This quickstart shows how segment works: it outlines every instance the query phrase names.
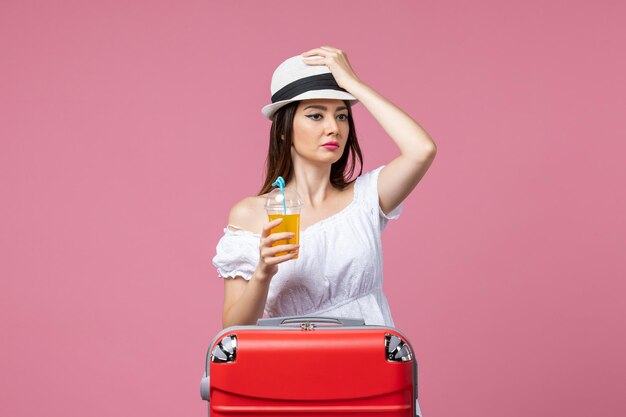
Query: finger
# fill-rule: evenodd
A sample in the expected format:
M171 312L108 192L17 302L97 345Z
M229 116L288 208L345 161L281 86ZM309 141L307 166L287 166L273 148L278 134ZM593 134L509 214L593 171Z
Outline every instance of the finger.
M327 56L329 53L329 51L320 48L316 48L306 52L302 54L303 60L306 64L315 65L324 65L326 62Z
M333 47L328 46L324 46L319 49L321 49L327 51L327 52L326 58L332 58L336 59L339 57L347 57L347 56L344 51L341 50Z
M327 65L325 59L303 59L303 62L308 65L313 66L318 66Z
M321 48L315 48L300 54L304 57L308 57L316 55L322 56L326 56L326 53L327 55L329 51Z
M287 240L292 238L295 237L295 233L289 232L283 232L279 233L273 233L269 235L265 241L269 244L271 244L281 240Z
M279 245L268 248L267 251L268 254L271 254L271 256L275 256L280 253L283 252L287 252L291 253L291 252L299 250L300 245L298 244L281 244L283 245Z
M325 58L321 58L315 57L317 58L303 58L303 62L308 65L318 65L316 66L322 65L326 65L326 60Z
M274 259L289 254L295 253L295 254L299 253L299 245L280 245L282 246L270 248L262 251L261 258L264 263L268 265L275 265Z
M270 232L273 228L277 226L283 221L282 217L276 219L265 224L262 229L262 233L261 236L265 238L269 236Z
M269 258L266 262L269 265L276 265L291 259L298 255L298 251L284 255Z
M340 50L333 50L327 49L317 48L306 52L302 54L303 58L303 62L309 65L327 65L327 66L333 62L339 61L342 57L346 58Z
M300 245L296 244L283 244L281 245L266 247L261 250L261 257L265 258L268 257L274 257L278 254L284 252L291 252L299 250Z

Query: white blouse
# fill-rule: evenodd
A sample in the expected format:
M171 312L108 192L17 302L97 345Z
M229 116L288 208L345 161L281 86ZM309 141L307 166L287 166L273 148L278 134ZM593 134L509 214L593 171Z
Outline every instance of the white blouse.
M298 259L279 264L278 272L272 279L264 312L270 317L295 316L320 316L350 318L363 318L366 324L394 326L388 303L382 290L383 276L383 260L381 233L390 219L397 219L402 209L402 204L386 216L380 208L377 187L378 175L382 167L358 176L355 184L353 201L341 211L308 227L300 232L300 250ZM242 277L248 281L255 271L259 258L259 247L260 235L242 230L233 231L227 227L217 246L213 264L222 278Z

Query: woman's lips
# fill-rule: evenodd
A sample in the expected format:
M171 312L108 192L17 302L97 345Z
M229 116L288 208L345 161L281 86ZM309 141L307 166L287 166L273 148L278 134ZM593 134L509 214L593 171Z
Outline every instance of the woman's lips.
M322 146L327 149L333 151L338 149L339 148L339 144L336 142L329 142L322 145Z

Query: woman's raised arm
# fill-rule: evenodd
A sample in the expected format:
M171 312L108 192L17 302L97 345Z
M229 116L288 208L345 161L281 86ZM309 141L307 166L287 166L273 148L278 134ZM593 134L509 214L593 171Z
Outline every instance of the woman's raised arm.
M425 130L406 113L360 80L353 71L344 52L335 48L326 46L305 52L302 57L319 56L323 58L305 59L306 63L310 65L324 65L328 66L338 84L359 100L374 117L399 148L400 155L388 163L380 172L378 182L378 191L381 207L384 212L388 213L398 206L411 192L415 188L430 166L436 155L436 145Z

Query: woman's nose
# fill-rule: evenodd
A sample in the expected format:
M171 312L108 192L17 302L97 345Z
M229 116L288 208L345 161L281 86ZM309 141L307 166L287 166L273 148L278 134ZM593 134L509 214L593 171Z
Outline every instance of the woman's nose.
M339 131L339 127L337 121L333 118L328 118L327 127L327 134L338 134Z

